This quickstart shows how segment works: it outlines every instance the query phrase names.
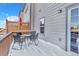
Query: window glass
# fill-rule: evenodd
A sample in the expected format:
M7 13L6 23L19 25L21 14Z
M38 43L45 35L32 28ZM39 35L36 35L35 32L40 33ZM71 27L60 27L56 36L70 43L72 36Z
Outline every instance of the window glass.
M45 27L44 29L45 25L45 18L44 17L40 19L40 33L44 34L44 33Z

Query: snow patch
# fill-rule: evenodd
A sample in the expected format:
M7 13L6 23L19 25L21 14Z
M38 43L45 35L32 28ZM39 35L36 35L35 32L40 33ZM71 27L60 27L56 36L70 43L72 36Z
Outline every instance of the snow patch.
M19 21L19 17L15 16L10 16L6 18L8 19L6 20L11 21Z

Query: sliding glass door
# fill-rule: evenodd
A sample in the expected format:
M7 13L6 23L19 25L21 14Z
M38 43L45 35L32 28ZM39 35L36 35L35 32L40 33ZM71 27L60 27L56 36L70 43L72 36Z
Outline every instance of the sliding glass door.
M68 37L69 37L68 41L71 43L69 43L70 47L69 45L70 48L70 51L72 51L76 53L78 53L78 47L79 41L78 43L79 33L79 6L75 6L73 7L68 9L68 20L70 25L68 27L69 29L69 33L68 31L69 35ZM69 40L70 40L71 41L69 41Z

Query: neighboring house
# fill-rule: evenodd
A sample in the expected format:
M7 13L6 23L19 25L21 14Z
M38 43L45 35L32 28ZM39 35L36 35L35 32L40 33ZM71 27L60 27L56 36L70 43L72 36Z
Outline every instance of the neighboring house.
M30 26L30 4L28 3L26 4L24 4L24 6L21 11L20 10L19 17L23 20L21 21L27 23L26 26L29 26L29 30L30 28L29 24Z
M2 28L0 29L0 33L6 33L6 29Z
M45 39L44 40L57 45L63 49L68 51L72 51L71 50L77 53L78 49L77 45L76 44L77 42L76 41L77 39L76 36L74 40L73 38L75 34L77 35L79 35L74 32L73 35L71 31L71 26L74 25L79 25L77 22L78 22L79 13L78 15L79 11L79 4L64 3L44 3L46 4L42 3L37 3L35 4L31 4L31 14L32 12L31 16L32 14L31 19L31 29L35 30L40 33L39 38Z
M15 21L8 21L7 19L6 24L6 31L7 33L12 32L19 31L19 27L19 23ZM28 23L23 22L21 26L21 29L20 30L29 30L30 25L28 25Z
M15 21L13 21L7 20L6 23L6 28L7 32L10 32L22 30L30 30L30 4L24 4L24 8L23 6L22 10L19 11L19 19L18 20L13 18ZM22 25L19 24L19 20L21 17L22 21ZM21 29L18 28L21 27Z

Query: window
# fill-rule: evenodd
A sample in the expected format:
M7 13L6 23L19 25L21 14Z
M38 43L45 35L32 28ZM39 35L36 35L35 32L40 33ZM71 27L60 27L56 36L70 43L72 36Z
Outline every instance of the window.
M40 33L43 34L44 34L45 26L45 18L44 17L40 19Z

